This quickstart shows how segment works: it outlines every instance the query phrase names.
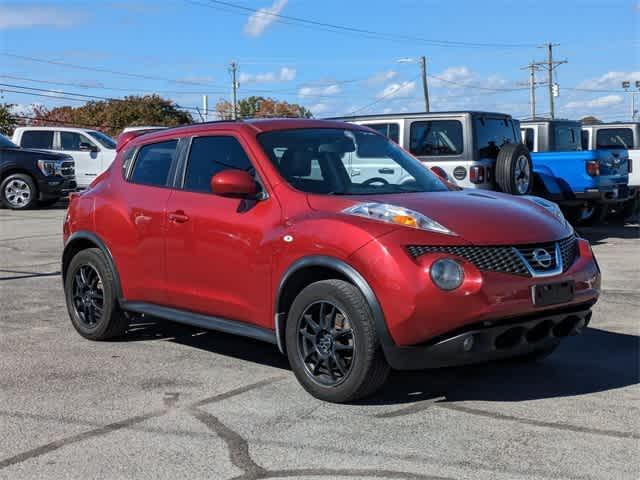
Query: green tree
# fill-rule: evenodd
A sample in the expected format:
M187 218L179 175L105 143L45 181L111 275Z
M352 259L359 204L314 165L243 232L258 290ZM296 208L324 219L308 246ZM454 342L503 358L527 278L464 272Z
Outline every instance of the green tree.
M149 95L145 96L128 96L121 100L92 101L78 107L64 106L51 109L36 109L33 124L40 125L57 125L64 124L99 129L112 136L117 136L125 127L143 125L176 126L191 123L192 119L190 114L179 109L176 104L157 95Z
M253 118L286 117L309 118L313 116L310 111L301 105L259 96L251 96L238 101L238 118ZM221 100L216 104L215 109L217 114L220 119L231 119L233 107L231 103L225 100Z
M13 105L9 104L0 104L0 133L6 135L11 135L17 124L16 118L13 115L11 111Z

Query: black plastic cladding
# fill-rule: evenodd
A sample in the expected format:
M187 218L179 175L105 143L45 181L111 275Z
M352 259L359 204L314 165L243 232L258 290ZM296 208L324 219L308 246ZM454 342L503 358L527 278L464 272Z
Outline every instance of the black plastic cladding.
M464 258L475 265L480 271L492 271L530 277L531 276L526 266L513 248L518 250L529 261L534 249L543 248L551 253L555 252L555 245L559 244L564 271L568 270L575 260L577 252L577 238L573 235L556 242L549 242L538 244L507 246L429 246L411 245L406 247L409 254L415 258L427 253L446 253ZM556 267L554 258L551 265L546 269L540 271L549 270Z

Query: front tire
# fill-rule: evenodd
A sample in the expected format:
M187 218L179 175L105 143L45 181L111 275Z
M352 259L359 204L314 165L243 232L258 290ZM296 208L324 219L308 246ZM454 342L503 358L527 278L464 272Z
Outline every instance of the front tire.
M30 175L19 173L15 173L7 176L0 184L0 200L5 207L15 210L25 210L33 207L37 204L38 192L37 186Z
M66 273L64 285L67 308L72 324L82 337L92 340L105 340L120 336L125 332L128 325L128 321L118 304L115 281L111 269L103 252L97 248L90 248L79 252L71 260Z
M391 369L385 360L375 328L370 310L361 292L353 285L341 280L326 280L313 283L301 291L291 306L286 327L286 346L290 365L299 382L311 395L322 400L338 403L353 401L371 395L384 384Z
M502 146L498 154L496 161L495 173L496 181L501 191L514 195L526 195L530 194L533 186L533 174L531 157L527 148L521 144L507 144Z

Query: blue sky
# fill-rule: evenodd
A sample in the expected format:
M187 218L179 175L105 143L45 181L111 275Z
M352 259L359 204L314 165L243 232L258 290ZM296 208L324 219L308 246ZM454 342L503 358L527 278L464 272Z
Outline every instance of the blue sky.
M518 117L528 116L529 106L526 71L520 69L531 60L544 60L545 51L535 46L548 41L561 44L554 51L555 58L569 61L556 69L561 94L557 101L558 116L575 119L590 113L609 120L628 119L631 97L620 89L621 79L640 80L640 3L636 0L519 0L445 0L346 1L334 0L229 0L230 6L208 0L126 1L0 1L0 76L1 102L19 104L22 111L34 102L50 106L83 102L57 98L71 93L108 97L157 92L184 106L200 106L202 94L209 94L209 104L230 96L229 61L239 62L240 96L261 95L303 104L317 116L422 110L423 106L418 64L397 60L427 55L432 109L483 109L508 112ZM278 19L268 12L373 32L377 34L343 31ZM537 88L537 113L548 113L547 89ZM25 89L5 85L38 88L44 97L12 92ZM265 11L258 13L232 5ZM539 72L540 81L547 73Z

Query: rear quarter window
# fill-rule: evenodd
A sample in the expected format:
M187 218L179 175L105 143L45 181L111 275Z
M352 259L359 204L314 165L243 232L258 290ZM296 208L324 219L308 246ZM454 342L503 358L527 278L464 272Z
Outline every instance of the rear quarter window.
M596 149L616 149L620 148L625 149L633 149L634 142L633 139L633 131L629 128L608 128L604 129L598 129L596 136Z

